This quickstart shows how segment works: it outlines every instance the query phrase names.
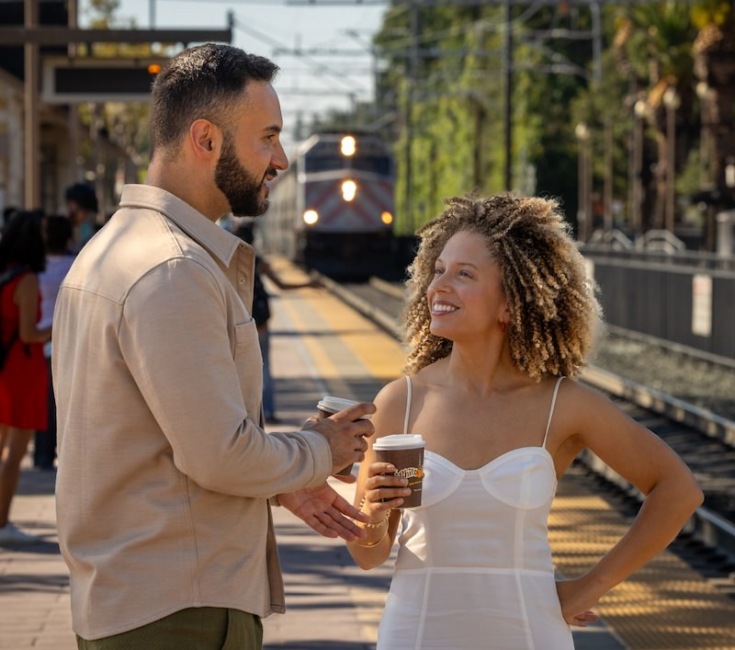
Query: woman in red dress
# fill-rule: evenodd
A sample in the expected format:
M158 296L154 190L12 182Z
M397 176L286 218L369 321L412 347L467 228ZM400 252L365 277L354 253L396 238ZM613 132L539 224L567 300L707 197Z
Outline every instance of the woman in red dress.
M40 214L33 212L15 212L4 226L0 243L0 339L4 353L4 361L0 374L0 544L34 543L36 538L23 532L8 520L11 502L17 488L22 460L34 431L46 429L48 415L46 399L49 379L43 353L43 345L50 337L51 328L38 329L37 324L40 317L40 296L38 274L45 269L45 248L42 233Z

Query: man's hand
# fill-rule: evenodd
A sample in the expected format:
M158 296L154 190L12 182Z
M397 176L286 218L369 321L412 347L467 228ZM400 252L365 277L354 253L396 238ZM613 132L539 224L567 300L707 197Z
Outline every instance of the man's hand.
M326 537L335 538L340 537L348 542L365 537L366 533L350 519L354 519L367 523L370 518L353 506L336 492L332 487L325 483L321 487L303 489L295 492L278 495L278 502L301 519L317 532Z
M375 405L366 402L356 404L323 419L308 418L302 428L306 430L317 431L327 439L331 450L333 467L331 472L335 474L349 465L364 460L364 454L368 447L365 437L373 436L374 428L368 417L375 412Z

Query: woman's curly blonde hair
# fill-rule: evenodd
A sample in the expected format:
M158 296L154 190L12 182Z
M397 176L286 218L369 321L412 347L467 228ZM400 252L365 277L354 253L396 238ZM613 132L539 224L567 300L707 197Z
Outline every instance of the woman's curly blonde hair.
M448 355L452 348L452 341L430 334L431 318L425 292L434 277L435 262L449 239L459 231L476 232L484 237L493 260L500 266L511 318L506 334L512 356L518 368L537 381L547 376L576 376L582 370L595 339L601 314L594 283L587 277L584 259L578 250L557 202L551 199L500 194L487 198L457 197L446 200L447 207L443 213L419 229L420 244L416 257L408 269L408 303L403 316L403 326L409 353L405 371L412 373Z

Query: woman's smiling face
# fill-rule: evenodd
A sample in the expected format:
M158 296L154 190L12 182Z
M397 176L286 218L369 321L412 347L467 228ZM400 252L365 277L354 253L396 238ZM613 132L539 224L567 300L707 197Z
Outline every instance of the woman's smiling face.
M435 262L434 277L427 290L428 305L431 315L430 330L432 334L455 341L471 336L489 336L493 330L500 330L500 320L507 321L507 301L503 290L501 270L491 256L483 235L469 231L460 231L449 239Z

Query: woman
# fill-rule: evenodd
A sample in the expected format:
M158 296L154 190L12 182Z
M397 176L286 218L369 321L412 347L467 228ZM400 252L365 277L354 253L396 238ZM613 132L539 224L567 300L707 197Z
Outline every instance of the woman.
M574 650L569 625L583 626L597 617L591 610L604 594L668 545L703 498L690 471L669 447L595 391L573 379L586 363L599 321L599 306L585 272L584 264L555 201L502 195L485 199L453 198L443 214L420 230L421 245L410 270L410 296L404 325L410 350L406 376L387 385L376 398L375 437L403 432L421 433L426 441L422 506L414 509L398 510L409 491L405 480L390 475L394 468L376 461L372 447L361 466L355 500L370 517L366 538L348 544L357 564L367 570L386 561L397 534L400 548L379 634L378 650L437 649L470 650ZM647 495L644 504L627 534L587 574L555 583L546 525L557 482L583 447L594 452Z
M45 269L45 248L41 229L42 218L38 213L16 212L7 221L0 240L0 274L10 279L0 287L0 341L6 353L4 363L0 372L0 438L3 442L0 460L0 544L35 543L36 538L25 533L9 522L10 505L18 485L21 463L34 430L46 430L48 417L47 408L47 387L48 379L42 344L50 338L51 327L38 328L41 301L38 274Z
M46 262L44 272L39 275L39 285L42 298L41 309L41 319L38 324L38 328L50 327L53 320L56 299L62 282L76 257L69 252L72 238L72 228L70 220L62 215L47 215L43 221L43 229L46 248ZM47 396L48 426L46 430L38 430L35 434L33 457L34 467L45 470L53 470L56 456L57 431L55 398L51 380L51 345L49 341L44 347L44 354L49 378Z

